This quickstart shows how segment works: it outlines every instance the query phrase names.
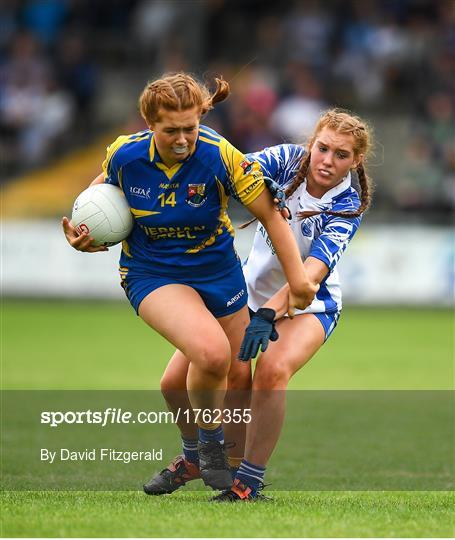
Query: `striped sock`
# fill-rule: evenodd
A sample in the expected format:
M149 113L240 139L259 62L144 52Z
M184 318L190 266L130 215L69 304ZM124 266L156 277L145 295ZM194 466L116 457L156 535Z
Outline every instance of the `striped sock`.
M243 459L242 457L236 457L228 456L228 461L233 481L235 478L238 470Z
M199 427L198 431L199 433L199 440L202 442L207 442L216 441L224 445L224 434L222 425L221 424L214 429L207 429Z
M185 459L189 462L199 465L199 459L197 447L198 439L190 439L182 437L182 446Z
M255 495L260 487L263 483L264 475L267 468L257 465L253 464L244 459L243 459L238 471L236 477L240 482L251 488L253 497Z

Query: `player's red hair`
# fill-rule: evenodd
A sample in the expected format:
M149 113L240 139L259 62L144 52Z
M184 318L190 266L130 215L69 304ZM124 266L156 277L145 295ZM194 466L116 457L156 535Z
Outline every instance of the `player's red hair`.
M215 78L216 84L216 90L212 95L208 88L192 76L183 72L162 75L160 79L147 83L139 99L139 109L142 116L148 125L150 125L159 120L159 111L162 109L170 111L181 111L191 109L195 107L199 110L201 116L205 115L208 111L212 109L216 103L220 102L227 98L230 92L229 84L221 78Z

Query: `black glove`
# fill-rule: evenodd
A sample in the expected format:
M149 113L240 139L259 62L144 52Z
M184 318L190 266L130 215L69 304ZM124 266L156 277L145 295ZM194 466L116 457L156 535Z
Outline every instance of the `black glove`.
M275 328L275 323L274 321L276 314L275 310L268 308L260 308L253 316L250 323L245 332L238 356L238 359L242 361L246 361L256 356L260 347L262 352L265 352L268 346L269 340L276 341L279 336Z
M278 200L277 206L280 211L286 208L289 214L288 219L292 219L291 213L288 206L286 204L286 199L285 192L282 188L276 181L269 177L264 176L264 181L267 187L273 198Z

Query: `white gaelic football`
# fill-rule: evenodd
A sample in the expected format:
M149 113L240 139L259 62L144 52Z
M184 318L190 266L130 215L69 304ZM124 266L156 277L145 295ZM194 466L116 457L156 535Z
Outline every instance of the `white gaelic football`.
M74 202L71 222L80 234L86 232L93 238L93 245L100 246L112 246L122 241L130 234L134 223L130 208L122 190L115 186L108 184L96 184L83 191Z

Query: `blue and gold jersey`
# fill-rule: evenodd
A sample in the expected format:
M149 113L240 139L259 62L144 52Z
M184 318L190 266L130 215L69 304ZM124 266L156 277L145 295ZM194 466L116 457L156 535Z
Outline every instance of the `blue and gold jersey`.
M135 220L133 231L123 244L120 262L121 270L156 271L166 274L179 275L186 274L197 269L215 271L236 263L237 257L233 245L234 231L226 211L229 195L246 205L252 203L262 192L265 187L259 163L248 160L225 139L208 127L200 126L195 150L191 156L169 168L162 162L155 145L154 134L149 129L132 135L121 136L109 146L103 168L105 182L120 186L125 194Z

